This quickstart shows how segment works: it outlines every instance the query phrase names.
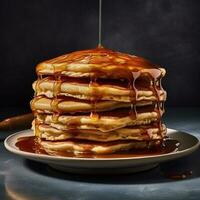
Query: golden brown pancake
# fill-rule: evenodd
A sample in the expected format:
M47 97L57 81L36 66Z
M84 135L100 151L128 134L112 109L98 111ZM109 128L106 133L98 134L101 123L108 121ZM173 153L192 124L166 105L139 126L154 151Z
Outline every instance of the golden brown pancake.
M52 98L58 96L67 96L76 98L89 100L93 97L94 93L99 100L108 100L126 102L130 102L131 100L130 95L131 91L129 87L127 86L122 86L110 84L106 84L106 82L103 84L96 83L94 87L94 85L89 85L89 83L74 79L72 80L67 80L70 78L66 78L65 81L58 81L47 78L44 79L35 81L33 85L33 89L34 89L37 95L44 95L47 97ZM138 89L137 94L137 101L142 101L146 100L151 101L156 101L156 97L152 88L146 88L143 86ZM166 98L166 93L164 90L160 89L159 93L159 97L160 101L164 101Z
M109 131L128 126L133 125L139 125L148 124L152 122L160 120L159 119L158 113L155 107L153 106L148 106L144 107L137 107L137 115L135 116L130 116L129 112L130 112L129 108L123 109L118 109L111 111L99 112L97 118L94 118L89 115L89 113L72 114L58 115L59 116L52 114L37 114L37 119L36 119L38 123L42 123L49 124L55 127L61 127L65 129L77 128L80 129L92 129L99 130L103 132L109 132Z
M152 75L161 76L165 76L165 69L158 66L143 58L133 55L126 54L118 52L115 52L111 50L103 48L98 48L96 49L86 50L82 51L78 51L58 57L38 64L36 68L37 74L42 75L53 75L57 74L74 77L105 77L122 78L126 78L134 72L139 72L143 74L148 73Z
M50 113L55 112L64 113L83 112L90 112L94 109L93 106L90 101L84 100L78 100L74 98L66 97L68 98L52 98L54 99L43 97L44 96L39 96L34 98L31 102L31 107L33 111L37 110L40 112ZM112 110L120 108L124 108L131 107L131 103L122 102L116 101L98 101L95 105L95 107L96 111L100 112L101 111ZM150 105L154 103L151 101L140 101L142 102L137 102L136 106Z
M125 151L131 151L131 149L140 149L149 148L152 146L160 145L160 140L145 141L136 141L132 140L126 141L119 141L107 143L81 140L76 140L56 141L54 142L50 141L46 141L40 140L40 144L45 150L48 154L52 155L56 155L56 152L60 151L63 152L63 151L72 152L75 154L82 154L86 153L99 154L111 154L116 152Z
M156 126L150 126L146 125L140 126L120 128L109 132L102 132L97 130L87 129L75 129L67 130L63 128L45 124L39 124L35 126L34 126L36 130L35 130L38 137L48 140L54 141L72 139L72 138L88 140L105 142L123 140L137 140L141 141L146 140L161 140L166 134L166 129L164 125L163 124L160 131L158 125Z

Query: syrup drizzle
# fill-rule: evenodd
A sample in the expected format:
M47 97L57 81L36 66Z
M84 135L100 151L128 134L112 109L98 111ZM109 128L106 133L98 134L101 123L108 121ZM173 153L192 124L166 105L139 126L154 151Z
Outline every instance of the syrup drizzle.
M135 88L135 83L136 79L140 77L140 72L138 71L136 72L132 72L131 80L129 80L130 95L131 107L130 112L130 116L132 119L136 119L137 117L136 103L137 101L137 91L138 93L136 86Z
M91 114L90 112L90 116L93 120L97 120L99 117L99 115L98 115L96 106L98 101L98 89L97 91L95 87L98 86L97 81L97 77L93 76L91 76L90 79L89 87L90 87L92 91L90 99L92 107Z
M98 43L98 47L101 47L102 45L102 0L99 0L99 38L97 39L99 39Z
M150 74L152 83L152 89L154 94L156 98L156 108L158 116L158 127L160 135L162 136L162 123L161 119L163 112L163 107L161 103L160 96L160 92L162 87L161 84L161 78L162 76L158 73L156 72L158 71L151 70L149 74Z

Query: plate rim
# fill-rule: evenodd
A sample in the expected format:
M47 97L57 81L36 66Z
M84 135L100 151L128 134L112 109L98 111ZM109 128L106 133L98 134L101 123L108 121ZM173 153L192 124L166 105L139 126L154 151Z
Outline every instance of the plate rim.
M136 157L108 158L89 158L79 157L81 158L74 157L54 156L49 155L39 154L28 152L22 151L15 146L17 148L15 148L10 145L9 146L9 141L21 134L23 134L26 132L31 133L29 132L34 132L30 129L26 129L12 134L7 137L4 141L4 145L5 147L8 151L21 156L23 157L35 159L45 159L57 161L59 160L66 161L115 161L134 160L146 160L154 158L163 158L167 156L171 156L176 155L176 156L184 154L186 152L194 152L200 145L200 141L197 137L192 134L188 133L184 131L180 131L180 132L184 133L191 136L196 140L196 144L189 148L182 150L174 152L158 155L142 156ZM174 131L179 131L175 129L167 128L167 132L169 131L173 132Z

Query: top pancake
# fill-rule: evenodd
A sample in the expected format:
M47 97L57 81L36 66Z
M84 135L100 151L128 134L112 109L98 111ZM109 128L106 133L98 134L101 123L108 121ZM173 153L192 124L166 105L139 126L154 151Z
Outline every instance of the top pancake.
M165 74L165 69L162 68L141 57L131 55L112 51L108 49L102 48L98 48L96 49L86 50L73 52L41 63L37 65L36 70L38 75L60 75L74 77L81 77L108 78L106 77L112 78L116 78L135 79L142 74L148 74L155 80L164 76Z

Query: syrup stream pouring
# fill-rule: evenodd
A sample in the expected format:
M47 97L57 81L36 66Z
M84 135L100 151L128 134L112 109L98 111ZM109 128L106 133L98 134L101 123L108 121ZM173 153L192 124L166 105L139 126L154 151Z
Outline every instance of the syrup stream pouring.
M99 0L99 36L98 47L102 47L102 0Z

